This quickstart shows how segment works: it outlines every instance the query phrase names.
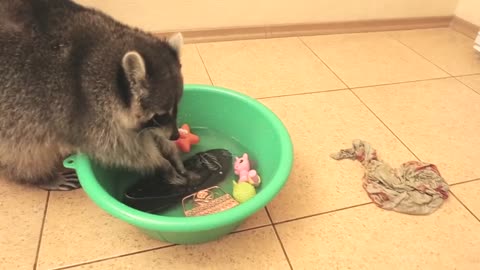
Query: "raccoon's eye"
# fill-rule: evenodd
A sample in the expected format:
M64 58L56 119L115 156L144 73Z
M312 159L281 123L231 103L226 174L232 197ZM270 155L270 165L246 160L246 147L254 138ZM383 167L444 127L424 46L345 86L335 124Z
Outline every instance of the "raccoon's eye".
M148 128L161 127L167 124L168 124L168 114L164 114L160 115L158 114L154 114L150 119L146 121L141 124L141 129Z
M170 118L170 116L166 113L162 114L156 114L152 117L152 121L158 125L163 125L169 122Z

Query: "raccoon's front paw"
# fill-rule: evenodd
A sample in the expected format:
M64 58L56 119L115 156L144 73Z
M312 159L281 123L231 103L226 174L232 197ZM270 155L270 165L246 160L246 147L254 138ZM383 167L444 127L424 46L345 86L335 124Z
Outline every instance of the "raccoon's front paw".
M198 185L201 179L201 176L195 173L190 171L187 171L180 173L176 172L172 176L168 178L170 183L170 184L179 185L186 185L192 186Z
M45 182L38 185L38 187L39 187L45 190L52 191L68 191L77 189L81 187L80 183L76 174L74 170L67 170L69 171L65 171L57 173L54 178L52 178L49 180Z
M189 182L187 177L181 174L174 170L173 171L167 174L168 175L167 178L168 182L173 185L187 185Z
M184 174L185 176L188 180L190 185L196 185L200 183L201 177L200 175L194 172L190 171L186 171Z

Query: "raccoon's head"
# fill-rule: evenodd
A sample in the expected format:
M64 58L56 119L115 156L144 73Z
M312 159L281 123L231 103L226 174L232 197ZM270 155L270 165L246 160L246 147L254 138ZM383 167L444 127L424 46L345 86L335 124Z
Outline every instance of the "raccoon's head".
M132 129L138 132L152 132L171 140L175 140L179 138L177 123L177 107L183 93L183 78L181 72L181 65L179 59L179 52L183 42L183 38L181 34L177 34L169 38L167 42L158 40L140 41L136 45L137 50L127 51L122 58L122 72L128 88L128 116L123 117L123 125L127 128Z

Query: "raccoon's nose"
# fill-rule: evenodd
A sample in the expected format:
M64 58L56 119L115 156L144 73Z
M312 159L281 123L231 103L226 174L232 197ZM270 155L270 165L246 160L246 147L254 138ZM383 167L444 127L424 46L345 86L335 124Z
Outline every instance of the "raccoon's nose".
M171 135L170 138L170 140L174 140L172 141L179 139L180 137L180 133L179 135L178 129L175 129Z

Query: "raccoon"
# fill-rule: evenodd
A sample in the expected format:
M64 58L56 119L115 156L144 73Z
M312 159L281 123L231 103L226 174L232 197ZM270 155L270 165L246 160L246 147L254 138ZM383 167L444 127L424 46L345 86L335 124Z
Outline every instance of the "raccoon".
M79 187L78 179L70 172L62 171L62 159L73 153L84 153L104 166L117 166L144 173L162 172L171 183L181 185L199 177L186 171L173 141L179 137L177 125L177 107L183 93L183 80L179 55L183 41L182 34L176 34L167 39L160 39L148 33L121 23L100 11L79 5L69 0L1 0L0 8L0 177L27 184L33 184L48 190L71 190Z

